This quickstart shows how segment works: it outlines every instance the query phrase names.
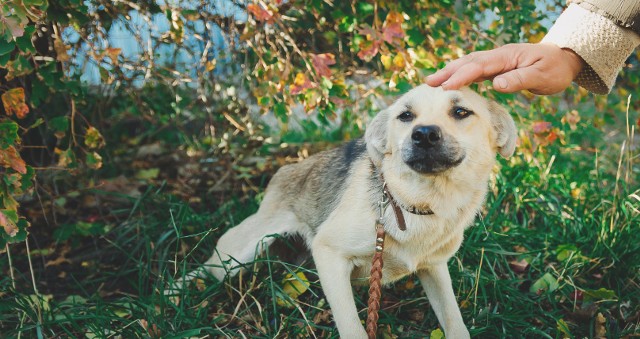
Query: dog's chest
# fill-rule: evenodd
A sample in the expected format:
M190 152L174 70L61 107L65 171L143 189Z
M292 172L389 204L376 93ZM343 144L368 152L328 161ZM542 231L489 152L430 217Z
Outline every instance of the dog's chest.
M432 231L429 236L421 237L412 237L411 239L400 242L388 234L386 238L383 255L383 284L391 283L407 275L412 274L420 270L425 269L434 264L445 262L457 251L462 241L463 235L463 230L448 232L444 229ZM355 263L356 265L352 278L367 279L370 273L371 265L371 256L358 258Z

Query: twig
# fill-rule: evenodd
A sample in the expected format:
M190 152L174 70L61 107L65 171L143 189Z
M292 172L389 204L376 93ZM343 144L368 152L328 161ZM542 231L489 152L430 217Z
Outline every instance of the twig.
M14 290L16 289L16 285L15 280L14 271L12 263L12 258L11 258L9 245L8 243L4 246L6 246L6 250L9 263L10 279L11 277L12 285Z

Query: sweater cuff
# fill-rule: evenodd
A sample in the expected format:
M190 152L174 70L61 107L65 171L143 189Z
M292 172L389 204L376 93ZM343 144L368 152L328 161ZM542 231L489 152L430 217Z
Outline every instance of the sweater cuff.
M618 73L624 65L625 61L633 51L640 43L640 36L629 29L625 29L617 25L610 20L598 14L592 12L576 4L571 4L560 16L556 21L542 41L555 44L562 48L571 49L587 63L574 80L577 84L596 94L607 94L615 82Z

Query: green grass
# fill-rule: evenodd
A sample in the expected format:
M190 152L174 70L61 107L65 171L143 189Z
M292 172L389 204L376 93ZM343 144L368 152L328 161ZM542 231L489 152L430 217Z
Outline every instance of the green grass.
M211 255L218 237L257 209L266 178L259 176L243 191L236 189L213 200L204 195L204 203L197 206L177 197L171 188L161 183L149 186L136 198L93 189L82 193L106 204L98 222L70 223L67 240L42 223L31 226L30 261L24 244L11 245L12 262L0 261L3 274L0 280L0 331L3 337L234 337L337 337L313 264L309 260L299 266L280 259L273 249L247 268L248 274L220 282L208 277L184 287L176 298L163 294L170 284L203 263ZM502 162L481 216L467 232L462 248L450 262L450 270L465 322L475 338L591 338L603 334L609 338L640 335L640 163L636 141L623 133L619 137L595 142L598 152L555 144L529 155L522 148L513 159ZM416 277L408 277L384 290L379 333L404 338L425 337L439 326ZM288 299L282 284L286 274L302 271L310 281L309 289L288 305L277 303L278 298ZM570 140L602 138L586 121L579 126L585 135L575 135ZM367 287L355 287L356 302L364 319ZM509 264L524 260L527 268L518 270Z

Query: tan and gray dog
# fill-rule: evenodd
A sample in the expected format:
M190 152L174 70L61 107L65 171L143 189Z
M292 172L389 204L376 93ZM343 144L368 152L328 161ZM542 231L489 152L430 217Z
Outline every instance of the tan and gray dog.
M319 153L299 163L285 166L276 173L267 188L265 197L257 212L224 234L218 242L216 252L206 263L205 268L219 279L237 273L242 264L253 261L260 248L273 240L272 234L292 235L297 234L303 237L312 254L324 292L332 310L341 338L367 338L353 299L351 279L368 278L375 246L375 223L382 194L382 173L390 194L401 208L406 222L406 231L399 230L392 208L386 208L383 219L387 236L383 255L384 265L382 280L386 285L412 273L417 274L447 338L468 338L469 334L464 324L453 291L447 263L461 245L464 230L469 227L484 201L496 153L508 158L514 151L516 140L516 128L510 114L496 103L487 100L467 88L457 91L448 91L423 85L408 92L374 118L367 128L365 137L346 144L339 148Z

